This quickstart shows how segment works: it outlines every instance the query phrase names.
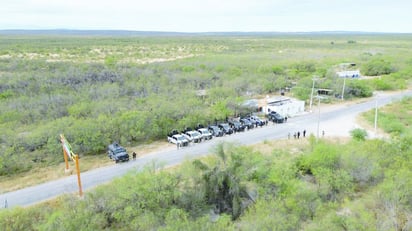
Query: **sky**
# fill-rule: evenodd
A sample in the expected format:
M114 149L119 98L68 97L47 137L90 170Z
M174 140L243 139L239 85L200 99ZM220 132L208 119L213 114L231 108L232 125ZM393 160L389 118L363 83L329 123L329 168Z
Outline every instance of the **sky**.
M325 31L351 31L412 33L412 0L109 0L2 0L0 10L0 29L59 29L104 30L160 31L177 32L302 32Z

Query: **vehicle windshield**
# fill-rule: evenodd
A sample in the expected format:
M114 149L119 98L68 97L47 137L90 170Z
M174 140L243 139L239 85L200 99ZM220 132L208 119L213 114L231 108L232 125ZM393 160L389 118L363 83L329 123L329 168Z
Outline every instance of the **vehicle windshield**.
M203 134L208 134L209 132L207 129L203 128L198 130Z
M122 153L126 151L125 150L124 148L117 148L119 149L115 149L113 152L116 154Z
M179 136L178 135L177 140L182 141L186 140L183 136Z
M226 129L230 129L229 128L228 124L222 124L221 126Z

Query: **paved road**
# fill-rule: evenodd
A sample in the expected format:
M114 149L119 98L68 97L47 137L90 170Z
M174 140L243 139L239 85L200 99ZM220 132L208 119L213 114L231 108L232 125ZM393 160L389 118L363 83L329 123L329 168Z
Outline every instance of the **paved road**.
M359 113L369 110L375 107L376 101L381 106L400 99L405 96L412 96L412 91L405 91L401 93L391 94L380 94L377 99L370 99L369 101L348 106L342 105L319 111L315 103L313 112L289 119L287 123L274 125L270 124L265 127L250 130L246 132L214 139L182 149L173 149L169 148L152 154L143 156L134 161L101 168L82 173L81 178L84 191L119 177L131 171L139 171L146 165L152 163L158 163L164 165L174 165L188 159L196 158L207 155L215 145L222 141L229 142L235 142L243 144L254 144L265 140L282 139L286 139L288 134L306 129L307 134L313 133L315 135L324 130L327 136L332 135L348 135L349 131L356 127L355 118ZM0 195L0 208L20 206L27 206L59 196L63 194L74 193L78 191L76 174L68 177L15 191L10 192Z

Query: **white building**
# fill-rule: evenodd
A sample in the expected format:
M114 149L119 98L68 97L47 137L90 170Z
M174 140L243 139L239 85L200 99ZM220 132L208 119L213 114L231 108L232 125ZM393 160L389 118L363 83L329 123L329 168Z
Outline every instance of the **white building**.
M341 78L357 78L361 77L360 71L358 70L352 70L350 71L343 71L337 72L337 75Z
M268 96L266 100L266 104L263 108L263 111L267 114L271 112L272 111L274 111L278 113L283 116L292 117L303 113L305 109L305 102L303 101L291 98L290 97L280 96L281 97L268 98Z

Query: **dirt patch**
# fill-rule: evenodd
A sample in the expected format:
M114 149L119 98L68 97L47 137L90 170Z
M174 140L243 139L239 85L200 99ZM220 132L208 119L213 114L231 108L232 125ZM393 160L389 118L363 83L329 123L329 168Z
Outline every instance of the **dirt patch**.
M138 59L137 58L136 63L143 64L148 64L152 63L165 62L174 61L180 59L190 58L196 56L192 54L188 54L190 55L175 56L177 57L167 58L160 58L142 59Z
M131 154L136 151L137 157L139 157L155 153L161 151L176 149L176 146L169 143L165 141L156 141L154 142L133 147L126 147L127 150L129 154Z
M16 190L27 187L54 180L71 175L76 174L75 165L72 160L69 163L69 170L66 171L65 163L63 162L57 165L51 166L46 166L41 168L37 168L33 169L28 172L16 175L9 177L0 177L0 193L3 193ZM100 155L96 156L89 156L81 157L79 163L81 171L82 172L114 164L114 163L105 156Z

